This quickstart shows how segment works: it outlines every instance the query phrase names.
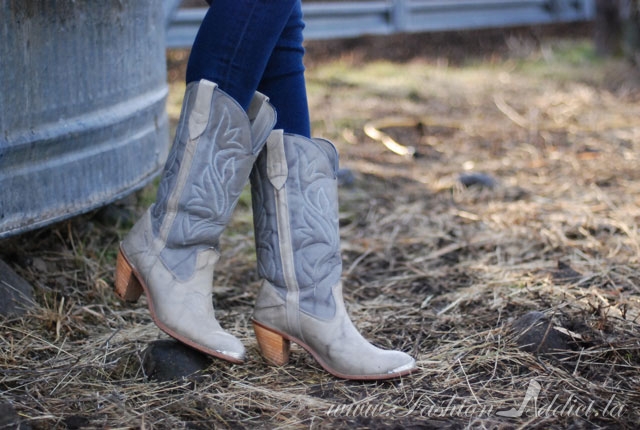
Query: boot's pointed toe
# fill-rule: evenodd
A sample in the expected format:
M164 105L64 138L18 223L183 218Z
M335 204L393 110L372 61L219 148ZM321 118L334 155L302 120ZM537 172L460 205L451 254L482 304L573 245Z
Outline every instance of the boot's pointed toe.
M246 353L245 347L239 339L225 331L221 329L217 331L210 331L208 336L200 343L204 345L211 345L208 349L210 350L209 354L232 362L241 363L245 361Z
M398 357L398 362L405 362L400 366L390 370L388 373L396 375L401 375L408 374L412 372L417 370L416 362L414 358L408 355L409 354L402 353L402 357Z

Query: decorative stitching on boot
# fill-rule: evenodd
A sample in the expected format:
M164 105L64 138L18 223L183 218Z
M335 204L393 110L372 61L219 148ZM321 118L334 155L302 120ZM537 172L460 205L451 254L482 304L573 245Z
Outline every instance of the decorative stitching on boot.
M331 319L335 313L335 302L331 288L340 282L342 268L338 219L338 205L337 184L335 180L334 167L326 150L313 140L285 134L285 148L287 152L289 168L289 179L285 187L291 209L291 226L295 263L296 277L300 286L300 309L322 319Z

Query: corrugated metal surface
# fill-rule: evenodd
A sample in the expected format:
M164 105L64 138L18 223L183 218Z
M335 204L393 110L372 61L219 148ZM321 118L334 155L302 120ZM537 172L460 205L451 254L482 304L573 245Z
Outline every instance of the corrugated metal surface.
M306 40L354 37L371 34L389 34L403 32L420 32L462 30L556 23L591 20L594 15L594 0L370 0L349 2L303 2L303 11L306 24L304 35ZM189 9L179 9L170 23L167 36L167 46L171 48L190 47L207 9L203 8Z
M165 101L167 93L165 51L165 23L163 3L153 0L104 0L98 1L10 0L0 2L0 238L50 223L105 204L147 183L163 164L169 141Z

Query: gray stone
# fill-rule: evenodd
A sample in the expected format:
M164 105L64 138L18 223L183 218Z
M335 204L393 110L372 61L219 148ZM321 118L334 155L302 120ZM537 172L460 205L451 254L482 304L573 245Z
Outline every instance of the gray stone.
M575 270L568 264L562 261L557 261L557 270L551 273L554 281L560 284L570 284L577 283L584 277L581 273Z
M475 187L486 188L493 189L497 184L497 180L488 174L476 172L474 173L464 173L459 175L459 179L460 183L466 187Z
M149 379L159 381L168 381L191 377L196 373L205 369L211 364L210 358L206 355L181 343L171 339L164 339L151 342L145 350L143 354L143 368L146 375Z
M19 316L24 314L28 308L32 307L34 303L33 294L33 287L26 281L13 271L14 270L0 259L0 316Z
M65 418L64 423L68 430L74 430L79 429L86 428L90 426L90 421L91 421L88 417L80 415L72 415Z
M352 170L345 168L341 168L337 171L337 175L338 183L339 187L352 187L355 182L355 176Z
M31 430L31 426L23 422L22 421L19 416L12 404L8 402L0 402L0 429L25 430Z
M511 329L515 337L515 341L522 350L536 354L545 354L557 356L563 356L562 352L571 351L569 343L570 337L555 329L556 324L548 317L544 313L536 311L531 311L515 320L511 324Z

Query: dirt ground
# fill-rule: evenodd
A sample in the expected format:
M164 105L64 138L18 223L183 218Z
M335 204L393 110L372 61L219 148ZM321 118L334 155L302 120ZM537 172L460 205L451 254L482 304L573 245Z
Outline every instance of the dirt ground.
M135 219L153 199L153 185L107 209L0 242L0 257L36 287L36 306L27 317L0 321L0 401L9 403L30 428L636 428L640 415L640 122L640 72L622 60L596 58L587 26L377 37L307 44L307 77L313 134L334 140L341 154L340 215L345 293L353 321L378 346L403 350L415 356L420 369L415 375L387 382L349 382L331 377L300 349L296 349L288 366L271 367L260 357L249 322L257 285L249 192L244 193L233 221L223 239L215 283L215 306L222 325L243 340L248 350L248 363L237 366L213 359L200 375L178 381L158 382L147 377L142 366L143 351L150 342L165 337L151 322L144 297L136 304L120 304L111 292L117 245ZM168 110L175 125L181 102L186 51L170 51L168 63L171 88Z

